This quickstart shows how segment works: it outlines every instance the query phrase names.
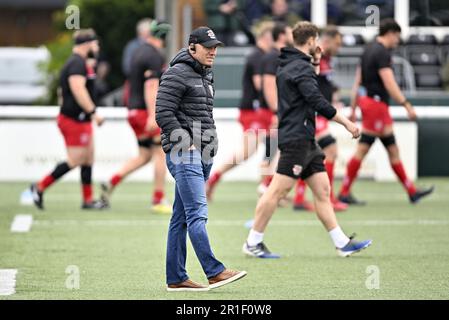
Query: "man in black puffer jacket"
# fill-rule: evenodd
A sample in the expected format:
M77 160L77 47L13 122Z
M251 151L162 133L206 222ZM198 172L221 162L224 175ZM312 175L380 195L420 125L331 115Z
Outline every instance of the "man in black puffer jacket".
M216 38L212 30L206 27L200 27L192 32L189 38L189 47L181 50L172 61L169 68L162 76L156 100L156 120L162 131L161 137L163 149L167 154L167 167L176 181L175 198L168 236L166 264L167 291L206 291L232 282L245 276L246 272L226 269L222 263L216 259L211 249L206 229L208 213L205 187L212 165L212 159L217 152L218 140L212 112L214 95L213 78L211 68L217 52L217 47L223 45ZM209 286L204 286L189 279L185 270L186 254L186 237L187 231L198 258L209 281Z

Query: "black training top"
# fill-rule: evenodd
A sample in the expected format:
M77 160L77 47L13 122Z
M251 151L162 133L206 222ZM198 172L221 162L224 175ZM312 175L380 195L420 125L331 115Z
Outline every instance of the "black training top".
M368 96L379 99L388 104L389 100L389 95L379 74L379 70L383 68L391 68L392 64L391 51L386 48L380 43L378 41L374 41L366 46L361 59L361 64L362 86L366 88L367 94Z
M278 127L279 147L306 140L315 140L315 116L316 112L328 119L332 119L335 115L337 111L325 98L320 91L317 80L317 76L311 62L311 57L294 48L283 48L279 59L280 65L277 74L278 102L278 114L279 123Z
M69 77L73 75L80 75L86 78L86 87L92 99L94 96L94 82L89 75L92 73L87 71L86 60L77 54L73 54L67 61L60 72L60 86L62 93L62 105L60 111L61 114L80 122L89 122L91 119L90 115L85 113L85 112L79 105L75 99L69 85Z
M140 47L136 49L132 57L131 62L129 79L130 87L129 109L146 109L146 105L144 97L144 83L150 79L159 79L162 75L164 63L164 58L158 49L147 43L143 43Z
M242 81L242 91L243 89L242 99L240 105L240 109L251 110L256 109L260 107L260 97L261 91L255 88L253 80L253 76L257 75L261 75L262 68L262 58L264 54L263 50L256 46L247 57L246 59Z
M276 76L276 73L279 66L279 61L278 61L280 53L277 49L272 49L272 50L264 55L262 61L262 75L271 75ZM265 99L265 97L262 90L260 97L260 104L262 108L269 108L268 104Z

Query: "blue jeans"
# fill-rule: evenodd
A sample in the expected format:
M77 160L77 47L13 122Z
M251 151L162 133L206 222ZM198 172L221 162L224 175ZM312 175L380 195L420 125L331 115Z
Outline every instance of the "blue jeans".
M168 234L166 265L166 278L167 284L174 284L182 282L189 278L185 269L186 259L186 236L188 231L193 248L208 279L213 277L224 271L225 267L221 262L216 259L211 249L206 229L206 224L208 217L208 212L206 195L205 190L205 183L209 176L212 164L202 161L200 152L197 149L180 153L175 157L168 152L166 160L168 169L175 180L175 198L173 206L173 213L170 222Z

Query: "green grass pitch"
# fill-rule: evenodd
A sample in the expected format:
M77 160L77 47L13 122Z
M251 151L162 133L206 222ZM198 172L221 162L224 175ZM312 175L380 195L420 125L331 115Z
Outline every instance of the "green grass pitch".
M16 294L9 296L0 296L0 299L272 299L449 299L449 179L421 179L418 184L436 184L436 193L416 206L410 205L399 183L376 183L372 181L358 181L353 192L360 198L369 201L366 207L351 208L348 212L338 214L341 226L348 233L357 232L359 239L371 238L375 241L370 248L350 258L338 258L328 236L313 213L296 213L289 208L278 209L264 237L271 250L282 255L280 260L267 260L247 258L240 251L247 234L244 223L252 217L256 201L255 183L244 182L224 183L218 186L214 202L209 205L208 231L215 254L228 267L248 271L248 276L239 282L205 293L169 293L165 291L165 259L166 239L169 217L150 213L149 204L151 184L125 183L118 188L112 200L112 209L104 212L86 212L80 210L80 186L74 183L60 183L48 190L45 197L46 211L40 212L33 207L19 206L19 194L28 186L23 183L0 183L0 269L18 268ZM18 214L33 214L34 222L29 233L11 233L10 228L13 217ZM205 283L206 280L192 248L189 244L187 271L193 280ZM73 265L80 270L80 289L68 289L66 268ZM378 289L369 286L376 275L378 275ZM173 194L173 185L168 185L169 199Z

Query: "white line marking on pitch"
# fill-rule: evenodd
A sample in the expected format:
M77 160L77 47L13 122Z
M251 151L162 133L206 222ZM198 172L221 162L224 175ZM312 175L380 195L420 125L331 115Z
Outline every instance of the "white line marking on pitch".
M98 226L105 227L114 227L118 226L127 227L137 227L160 226L164 226L168 225L169 221L161 220L139 220L134 220L63 220L35 220L34 225L41 227L53 227L60 226L64 227L69 226L85 226L94 227ZM346 221L342 222L342 225L362 226L407 226L411 225L430 226L442 226L449 225L449 220L355 220L353 221ZM298 220L283 220L277 221L275 220L270 222L270 225L275 226L289 227L306 226L321 226L320 221L308 220L304 221ZM207 223L211 226L221 226L226 227L243 226L249 220L213 220Z
M13 294L17 291L15 291L16 283L16 279L17 269L0 269L0 296L14 295Z
M15 216L13 221L11 225L11 232L16 233L22 233L29 232L33 223L33 216L28 214L19 214Z

